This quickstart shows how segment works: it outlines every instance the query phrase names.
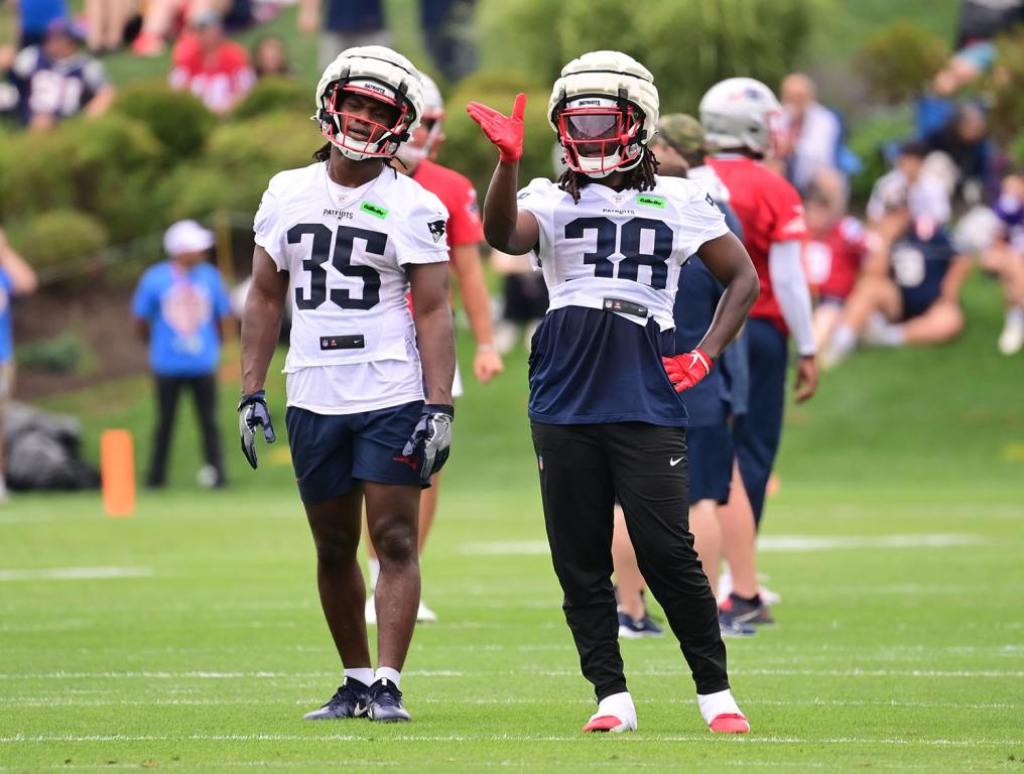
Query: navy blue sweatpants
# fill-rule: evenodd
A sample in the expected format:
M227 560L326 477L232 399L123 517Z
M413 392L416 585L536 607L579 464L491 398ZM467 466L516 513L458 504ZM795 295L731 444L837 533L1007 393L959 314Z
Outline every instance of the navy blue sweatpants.
M763 512L766 489L780 442L783 418L788 355L787 350L787 337L769 322L759 319L749 319L746 329L748 347L750 388L748 412L736 419L734 426L735 447L740 473L754 512L755 521L759 528Z

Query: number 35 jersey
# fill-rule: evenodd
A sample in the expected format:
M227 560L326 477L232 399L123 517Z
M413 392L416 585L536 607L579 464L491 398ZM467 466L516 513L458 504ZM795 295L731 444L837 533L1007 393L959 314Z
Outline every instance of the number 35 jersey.
M530 417L538 423L577 424L637 421L666 426L686 425L685 406L665 375L660 356L673 353L673 308L681 266L706 242L728 233L724 217L700 184L682 178L660 177L654 190L643 192L632 189L617 191L592 181L581 190L579 203L548 180L537 179L519 193L518 206L535 214L540 234L536 257L550 294L550 308L535 337L530 367Z
M412 317L406 301L409 285L405 269L406 265L448 261L445 225L449 215L438 198L407 177L385 167L378 177L355 189L341 186L330 180L326 163L319 162L304 168L285 171L272 178L254 220L255 242L266 250L280 271L288 271L292 321L286 364L288 404L323 414L348 414L379 409L423 399L423 380Z

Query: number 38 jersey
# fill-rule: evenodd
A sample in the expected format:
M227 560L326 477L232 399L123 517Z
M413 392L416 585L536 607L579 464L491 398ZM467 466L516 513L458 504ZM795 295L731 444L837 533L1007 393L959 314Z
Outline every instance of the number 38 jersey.
M281 271L288 271L292 322L286 365L288 404L323 414L350 414L404 404L424 398L422 375L413 322L405 297L409 289L405 266L449 260L445 226L449 214L438 198L407 177L385 167L379 176L358 188L346 188L331 181L325 163L319 162L304 168L285 171L272 178L255 218L255 243L264 248Z
M557 424L577 424L639 421L668 426L686 425L685 407L664 372L660 356L675 353L672 338L674 301L681 267L704 243L728 233L723 215L700 184L682 178L660 177L653 191L616 190L592 181L582 189L579 202L547 180L537 179L519 193L518 206L535 214L541 237L535 254L550 294L550 308L535 337L530 372L530 417L536 422Z

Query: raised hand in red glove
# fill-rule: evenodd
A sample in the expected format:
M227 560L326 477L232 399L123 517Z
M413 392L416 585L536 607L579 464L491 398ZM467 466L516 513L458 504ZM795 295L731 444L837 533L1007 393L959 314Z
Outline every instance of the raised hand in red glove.
M677 392L682 392L693 387L708 375L711 369L712 360L703 350L696 348L691 352L671 357L662 357L665 371Z
M526 93L519 93L515 99L511 116L506 116L500 112L478 102L472 102L467 105L467 111L473 120L480 125L487 137L499 149L500 161L507 163L515 163L523 156L523 144L524 128L523 119L526 101Z

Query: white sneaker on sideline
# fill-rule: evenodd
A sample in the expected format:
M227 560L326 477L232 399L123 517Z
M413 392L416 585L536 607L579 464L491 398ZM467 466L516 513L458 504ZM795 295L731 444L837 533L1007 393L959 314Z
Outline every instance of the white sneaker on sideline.
M1003 355L1011 356L1019 352L1024 346L1024 315L1007 314L1005 324L998 340L998 349Z
M425 604L421 600L418 608L416 621L420 623L436 623L438 620L437 614Z

